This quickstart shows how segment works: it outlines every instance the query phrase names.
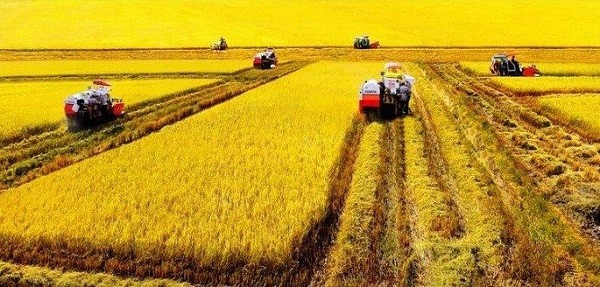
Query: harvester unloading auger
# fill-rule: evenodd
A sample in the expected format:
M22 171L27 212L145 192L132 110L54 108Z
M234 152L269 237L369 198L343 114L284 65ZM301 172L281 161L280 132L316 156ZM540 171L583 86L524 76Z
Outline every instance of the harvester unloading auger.
M385 64L384 69L381 73L382 78L379 82L374 79L365 81L361 87L359 99L359 109L360 113L371 114L384 118L393 118L398 116L410 114L409 103L412 92L412 88L416 80L415 78L409 75L401 74L399 63L390 62Z
M492 74L500 76L514 76L535 77L540 76L541 72L537 68L535 65L530 66L526 67L521 67L520 63L516 60L514 55L511 55L510 59L506 54L497 54L492 57L490 66L490 70Z
M67 118L67 122L69 130L76 131L84 127L108 121L121 116L124 114L124 102L120 99L110 97L110 89L111 85L105 81L101 80L94 80L92 85L85 91L69 96L65 101L64 111Z

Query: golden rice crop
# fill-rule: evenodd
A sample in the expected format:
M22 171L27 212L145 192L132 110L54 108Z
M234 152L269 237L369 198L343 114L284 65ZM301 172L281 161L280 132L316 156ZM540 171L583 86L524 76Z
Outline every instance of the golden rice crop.
M589 77L583 76L581 77L493 77L493 81L518 93L532 93L536 94L543 93L580 93L600 91L600 77Z
M54 60L52 61L6 61L0 62L0 76L35 76L54 75L109 74L161 73L194 72L199 73L206 72L229 73L251 66L250 60Z
M368 126L365 130L361 142L350 189L346 201L336 242L330 257L331 265L327 279L326 286L361 286L365 284L364 279L367 270L355 270L355 266L367 266L366 260L369 260L370 248L372 242L370 229L374 223L374 206L376 202L375 194L379 179L379 169L381 164L381 135L383 131L383 125L375 123Z
M600 64L594 63L534 63L541 72L543 76L600 76ZM490 67L490 62L460 62L461 66L480 76L491 76ZM529 66L534 64L527 62L521 62L525 66Z
M85 2L73 0L49 1L14 1L3 1L0 5L0 48L85 48L146 47L206 47L221 36L225 36L233 46L278 46L351 45L355 35L368 34L389 46L561 46L597 46L600 35L598 24L600 17L600 3L596 1L570 1L567 6L562 0L532 1L472 1L462 0L442 2L436 0L406 1L401 2L381 0L366 2L357 0L339 1L293 1L275 0L259 4L254 1L242 0L221 1L217 0L196 1L178 0L165 2L140 0L122 1L114 0ZM400 12L402 20L397 20Z
M563 95L556 94L542 97L538 99L542 106L548 107L552 110L558 111L565 114L571 121L582 121L587 124L596 128L596 129L600 129L600 119L598 116L598 111L600 111L600 94Z
M24 244L35 245L40 237L66 242L67 246L112 247L118 253L133 249L137 256L188 256L203 266L211 264L226 264L241 256L250 263L265 262L280 264L289 259L294 248L307 230L324 214L327 204L330 171L338 155L347 129L357 109L357 89L362 80L378 72L381 64L319 63L260 87L137 141L89 159L0 194L0 236L18 236L23 238Z
M121 278L111 275L99 273L89 273L66 271L51 269L43 267L26 266L13 264L4 262L0 262L0 286L95 286L132 287L191 287L191 284L161 279L149 279L145 280L127 279ZM19 285L13 283L18 281Z
M0 113L2 117L0 124L0 137L14 133L25 127L57 122L64 118L63 103L68 96L86 89L92 83L88 81L61 81L59 82L33 82L11 83L0 83ZM111 81L112 86L112 95L125 101L126 105L130 105L176 92L213 83L216 80L202 79L155 79L151 80L119 80Z

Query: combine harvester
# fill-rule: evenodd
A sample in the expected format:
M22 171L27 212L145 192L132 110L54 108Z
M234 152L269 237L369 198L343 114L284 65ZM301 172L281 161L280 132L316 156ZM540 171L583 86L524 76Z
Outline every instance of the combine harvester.
M530 67L521 68L520 63L516 60L513 54L510 59L506 54L497 54L492 57L490 66L490 70L493 75L504 76L514 76L535 77L540 76L540 72L535 65L529 66Z
M253 67L259 69L273 69L278 64L278 60L275 54L275 52L272 48L268 48L263 51L264 52L257 53L254 57L253 63Z
M410 110L408 106L414 84L416 79L409 75L404 75L400 73L400 64L393 62L384 64L384 69L381 73L382 78L379 82L373 79L364 82L361 87L359 99L359 112L364 114L373 115L377 117L388 119L410 114Z
M221 51L226 50L228 49L228 45L226 41L222 36L219 41L212 43L211 48L213 50Z
M374 41L376 42L371 43L368 35L362 35L364 36L359 36L355 38L353 47L356 49L375 49L380 47L379 41Z
M76 131L84 127L102 123L124 115L124 102L120 99L112 98L109 93L111 85L105 81L101 80L94 80L92 85L85 91L69 96L65 101L64 111L67 119L68 127L70 131Z

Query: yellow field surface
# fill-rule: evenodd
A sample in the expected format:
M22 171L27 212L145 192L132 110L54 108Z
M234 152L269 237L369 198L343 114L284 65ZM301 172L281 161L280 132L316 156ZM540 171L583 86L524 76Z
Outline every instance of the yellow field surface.
M591 77L584 76L580 77L495 77L491 79L496 82L516 92L525 93L527 92L540 93L554 92L559 93L576 93L600 91L600 77Z
M84 90L90 85L91 81L64 81L60 82L34 82L12 83L0 83L0 114L3 118L0 122L0 137L16 132L25 127L45 124L59 121L64 118L64 101L68 96ZM213 83L216 80L204 79L161 79L159 80L115 80L110 82L113 87L111 96L124 99L126 106L180 91Z
M525 66L529 66L533 64L540 70L543 76L600 76L600 64L582 63L538 63L520 62ZM489 69L490 65L490 62L460 62L461 66L471 71L480 76L492 76Z
M583 94L581 95L550 95L539 98L539 102L544 106L550 107L551 109L559 111L567 115L570 120L575 121L581 121L600 130L600 119L598 116L598 111L600 111L600 94Z
M0 48L93 48L138 47L207 47L221 36L225 36L231 46L296 46L351 45L355 35L369 34L386 46L597 46L600 42L600 2L584 0L566 2L559 0L537 1L498 0L476 1L439 1L435 0L407 1L378 0L366 2L357 0L339 1L293 1L275 0L264 3L246 0L221 1L217 0L196 1L188 0L160 1L134 0L129 1L107 0L103 1L47 0L32 1L6 0L0 4Z
M0 77L5 76L32 76L55 75L108 74L160 73L195 72L205 72L228 73L234 72L241 69L251 67L251 60L113 60L90 60L86 61L66 60L62 61L58 60L56 61L8 61L0 62Z
M330 172L338 156L347 130L357 110L357 90L364 79L378 74L381 63L342 63L322 62L246 93L139 140L89 159L0 194L0 236L23 236L26 244L35 244L40 237L55 239L62 238L69 246L112 247L119 252L134 249L136 255L190 256L202 264L224 264L241 256L249 262L270 262L276 264L285 262L310 226L322 217L327 207ZM76 184L66 184L74 178L83 179Z

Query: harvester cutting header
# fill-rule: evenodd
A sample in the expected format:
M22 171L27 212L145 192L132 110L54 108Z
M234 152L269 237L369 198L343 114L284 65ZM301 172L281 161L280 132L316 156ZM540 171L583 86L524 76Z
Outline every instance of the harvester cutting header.
M86 90L70 96L65 101L64 111L67 118L67 123L70 130L77 130L82 127L107 121L124 115L124 103L121 99L111 98L110 93L111 85L107 82L103 80L94 80L91 86Z
M412 93L412 88L416 80L414 77L401 73L399 64L394 62L384 64L384 69L381 73L382 78L379 82L373 79L364 82L361 87L359 99L359 109L360 113L374 113L385 118L390 118L410 114L409 103Z

